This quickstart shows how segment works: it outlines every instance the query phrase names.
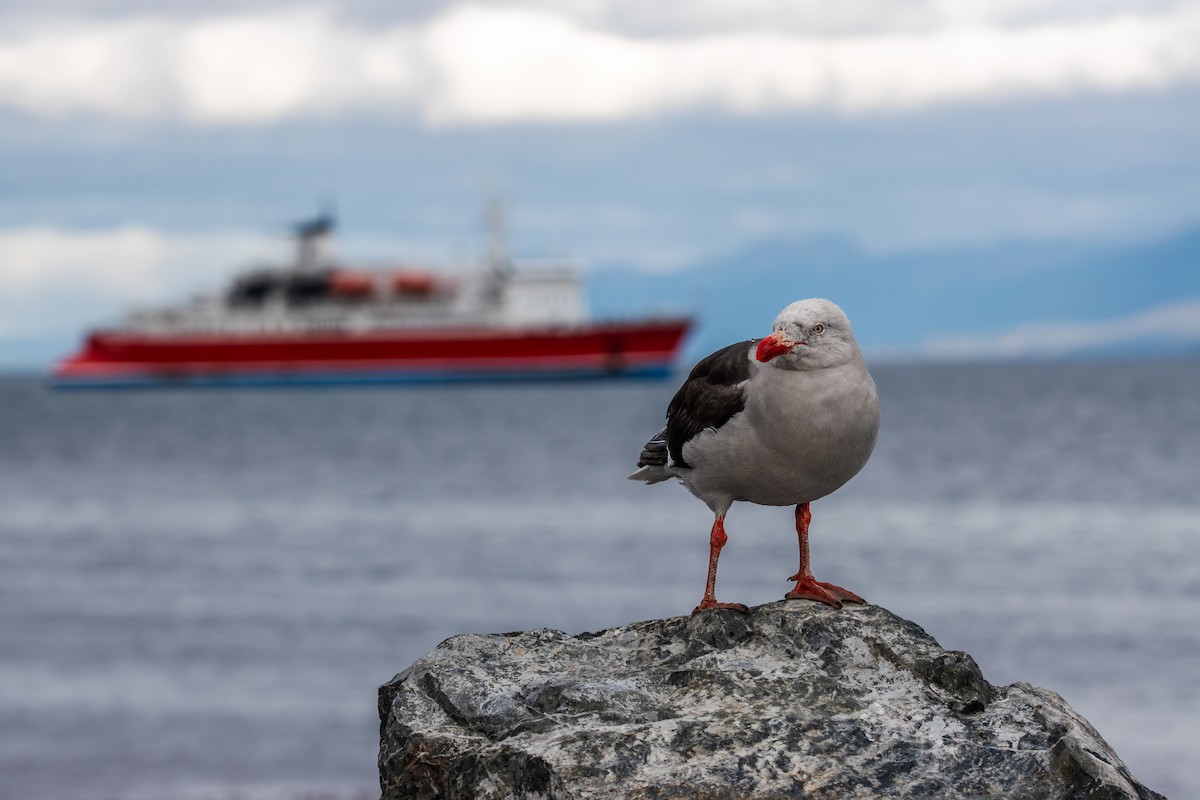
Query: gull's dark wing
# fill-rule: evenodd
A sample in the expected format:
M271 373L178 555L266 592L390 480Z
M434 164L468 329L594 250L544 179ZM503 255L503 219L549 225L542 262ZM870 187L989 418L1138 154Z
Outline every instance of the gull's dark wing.
M682 449L684 444L706 429L718 428L745 408L744 384L750 378L753 365L751 353L758 340L749 340L730 345L713 353L697 363L668 406L665 434L666 448L675 466L690 467L683 458ZM661 433L656 439L664 438Z

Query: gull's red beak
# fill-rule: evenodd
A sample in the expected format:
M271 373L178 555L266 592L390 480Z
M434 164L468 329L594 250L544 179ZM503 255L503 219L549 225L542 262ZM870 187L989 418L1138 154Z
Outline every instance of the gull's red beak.
M757 346L756 357L760 362L768 362L774 358L789 352L796 346L805 344L805 342L794 341L784 338L781 333L775 332L761 340Z

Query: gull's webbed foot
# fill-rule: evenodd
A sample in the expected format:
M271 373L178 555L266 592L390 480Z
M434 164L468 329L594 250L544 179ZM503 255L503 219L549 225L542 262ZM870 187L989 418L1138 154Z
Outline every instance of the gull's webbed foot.
M693 610L692 615L703 611L715 609L729 609L737 611L744 614L749 612L749 608L746 605L738 603L729 603L719 602L714 599L706 598Z
M859 604L865 604L865 600L858 595L842 587L830 583L817 581L811 577L802 577L798 574L788 579L796 581L796 586L784 596L786 600L803 599L821 602L836 608L841 608L844 602Z

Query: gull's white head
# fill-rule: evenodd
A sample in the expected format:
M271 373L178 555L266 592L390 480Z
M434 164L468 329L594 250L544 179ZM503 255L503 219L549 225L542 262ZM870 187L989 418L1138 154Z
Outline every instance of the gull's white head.
M794 302L780 312L773 324L773 333L761 340L758 345L756 356L759 361L784 369L807 370L826 368L849 362L859 356L859 350L847 316L837 305L827 299L811 298Z

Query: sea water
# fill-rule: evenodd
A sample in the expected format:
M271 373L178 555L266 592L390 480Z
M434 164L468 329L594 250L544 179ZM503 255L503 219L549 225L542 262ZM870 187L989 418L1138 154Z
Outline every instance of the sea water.
M678 485L626 482L643 442L658 430L675 382L402 389L52 392L34 378L0 379L0 797L25 800L376 797L377 687L451 634L551 627L577 632L690 612L703 591L711 516ZM877 450L861 476L813 507L813 571L919 623L946 647L969 651L996 685L1022 680L1055 690L1092 722L1146 785L1178 798L1200 788L1200 680L1200 362L1106 364L877 367L884 417ZM791 510L737 505L728 516L718 598L756 604L781 598L797 557Z

